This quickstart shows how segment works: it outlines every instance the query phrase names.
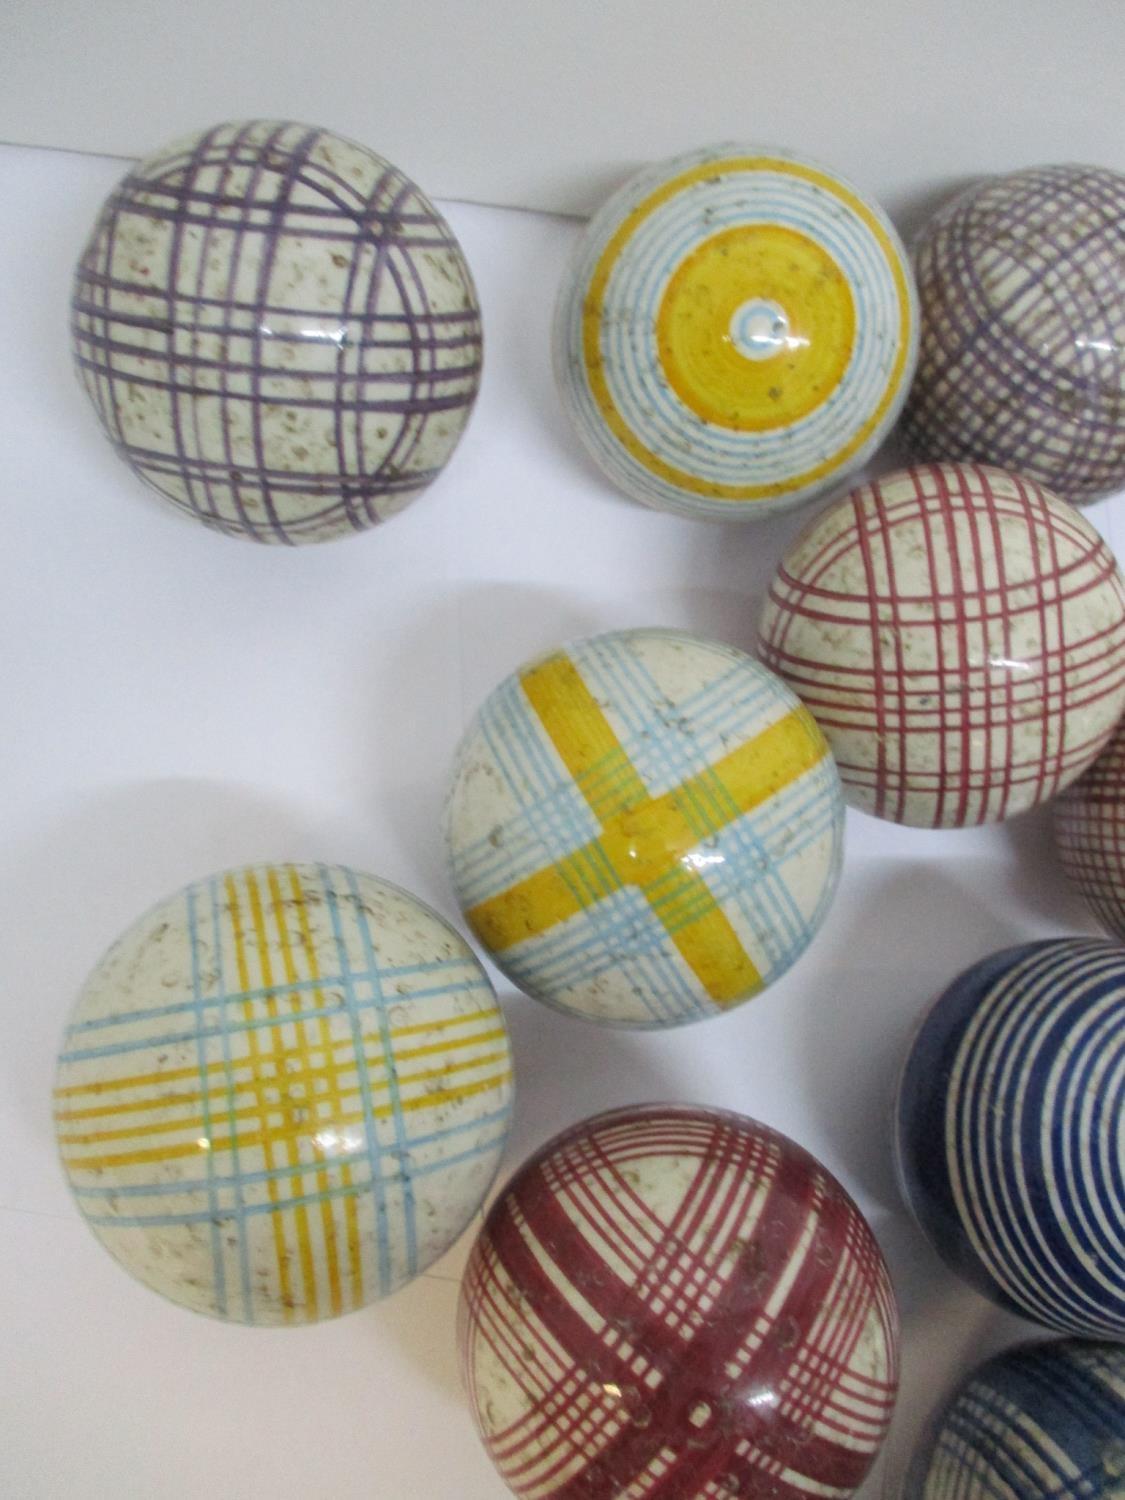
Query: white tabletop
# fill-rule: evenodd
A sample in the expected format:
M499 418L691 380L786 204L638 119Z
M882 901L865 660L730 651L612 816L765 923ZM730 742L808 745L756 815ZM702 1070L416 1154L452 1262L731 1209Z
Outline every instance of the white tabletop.
M403 515L365 536L316 548L270 550L212 535L148 495L102 440L70 369L66 327L70 275L80 242L121 164L54 151L5 148L0 150L0 460L4 526L0 565L0 702L5 706L0 813L0 1007L0 1129L0 1493L24 1500L241 1500L368 1499L503 1500L459 1392L452 1322L468 1236L440 1265L386 1303L315 1328L276 1331L221 1325L167 1304L121 1272L86 1231L57 1167L49 1111L54 1053L72 997L107 944L154 899L209 871L260 858L339 860L391 878L455 918L438 823L453 748L485 691L532 653L579 634L623 625L673 624L751 648L761 593L799 519L720 529L646 511L613 493L586 462L563 422L549 370L549 308L576 225L534 213L444 204L479 281L485 316L487 374L475 418L447 473ZM892 1177L888 1125L891 1092L905 1042L926 1000L964 966L1001 945L1094 927L1054 864L1046 815L966 832L916 833L850 812L845 872L838 900L810 952L769 992L723 1018L663 1035L613 1032L553 1013L499 984L517 1051L517 1110L506 1170L564 1125L607 1106L660 1098L737 1108L791 1134L837 1173L871 1219L891 1263L904 1319L904 1383L887 1459L862 1493L879 1497L908 1454L922 1419L961 1368L1032 1329L996 1311L948 1275L904 1214ZM1125 524L1125 495L1086 510L1110 541Z

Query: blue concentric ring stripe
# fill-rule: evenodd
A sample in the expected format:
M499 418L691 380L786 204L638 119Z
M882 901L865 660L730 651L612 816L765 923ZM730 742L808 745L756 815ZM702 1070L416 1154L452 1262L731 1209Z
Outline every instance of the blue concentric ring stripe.
M1118 1344L1066 1339L1017 1347L989 1360L970 1374L935 1418L915 1456L903 1488L903 1500L1108 1500L1121 1493L1121 1474L1125 1451L1125 1348Z
M1094 1335L1125 1335L1125 949L1111 942L1078 938L1052 940L999 953L968 970L940 997L922 1026L903 1071L898 1108L897 1143L907 1197L923 1228L949 1262L984 1292L1049 1328Z
M783 151L734 145L692 153L639 174L601 208L582 239L556 308L554 335L555 374L578 433L597 462L619 485L638 497L680 513L730 519L733 506L761 514L795 505L858 469L882 442L904 404L917 351L918 328L909 264L894 229L875 204L868 203L895 248L909 288L910 343L901 384L869 438L834 470L798 489L743 504L688 492L651 471L630 454L606 425L590 387L583 346L583 315L586 290L608 243L626 216L661 184L707 161L715 165L715 179L666 201L644 218L621 249L606 285L602 331L603 373L622 420L650 452L706 483L727 486L779 484L813 468L841 450L877 409L893 373L902 309L893 269L877 239L847 204L816 184L776 169L752 171L724 169L726 161L745 156L786 158ZM856 311L855 346L838 388L813 411L788 426L767 432L740 432L705 422L679 399L661 374L655 335L656 314L669 281L686 254L705 239L739 223L778 223L817 239L837 262L851 289Z

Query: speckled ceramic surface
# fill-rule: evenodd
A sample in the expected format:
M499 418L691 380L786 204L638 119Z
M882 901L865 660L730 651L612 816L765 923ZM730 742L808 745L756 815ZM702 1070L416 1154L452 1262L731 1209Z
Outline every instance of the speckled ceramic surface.
M1107 747L1089 769L1054 804L1054 841L1063 867L1105 929L1125 942L1125 721L1119 724Z
M885 1263L867 1224L838 1183L795 1142L740 1115L704 1108L655 1105L604 1113L563 1133L518 1171L488 1215L464 1276L458 1328L463 1374L476 1424L502 1477L516 1494L529 1500L713 1500L847 1496L862 1482L890 1422L897 1384L897 1314Z
M488 698L465 736L455 769L446 822L453 881L468 923L503 971L530 995L592 1019L633 1026L665 1026L708 1016L744 1001L789 968L814 936L835 891L842 849L843 805L835 766L815 722L780 681L750 658L727 646L655 628L612 633L571 644L520 669Z
M614 484L645 503L682 514L725 521L750 519L799 505L844 480L877 449L902 407L916 360L917 314L911 269L896 233L879 207L831 170L780 151L729 143L654 164L627 182L591 220L570 268L557 307L554 338L557 381L578 436Z
M960 195L936 215L920 237L916 257L921 315L920 358L903 425L904 440L921 459L978 459L1012 469L1044 483L1072 502L1082 502L1125 485L1125 175L1104 168L1065 165L1034 168L987 179Z
M820 516L788 550L771 585L759 628L761 658L787 681L813 712L833 748L849 803L880 817L920 827L953 827L1005 819L1043 802L1078 777L1102 750L1125 706L1125 583L1105 542L1078 512L1037 485L995 469L971 465L932 465L903 470L858 488Z
M221 125L165 149L134 167L106 202L78 264L72 304L72 342L81 379L114 446L140 477L176 505L217 530L266 542L314 542L365 529L406 504L441 471L468 420L481 376L481 328L473 280L453 233L423 193L402 173L371 151L324 131L291 123L253 121Z
M1100 938L1052 939L1002 951L969 968L943 993L927 1015L905 1063L897 1109L897 1153L904 1194L923 1231L950 1267L1003 1306L1052 1329L1098 1337L1125 1338L1125 1044L1125 948Z
M1115 1344L1062 1340L1022 1346L991 1359L972 1373L939 1415L915 1461L904 1492L904 1500L1082 1500L1120 1500L1125 1493L1125 1348Z
M497 1171L512 1108L512 1063L505 1025L487 977L465 942L438 915L398 888L342 866L249 866L193 884L148 912L110 949L89 979L70 1021L59 1060L54 1114L62 1160L80 1209L97 1237L127 1270L162 1294L194 1310L245 1323L304 1323L337 1315L388 1294L436 1260L470 1222Z

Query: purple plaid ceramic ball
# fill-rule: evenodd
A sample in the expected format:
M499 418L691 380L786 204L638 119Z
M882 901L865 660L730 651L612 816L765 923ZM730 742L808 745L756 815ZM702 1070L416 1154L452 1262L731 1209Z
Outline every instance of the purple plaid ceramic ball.
M979 460L1027 475L1077 504L1125 486L1125 175L1098 167L1064 165L1033 168L984 180L948 203L924 230L915 253L921 312L920 355L916 378L903 418L903 437L915 456L928 460Z
M408 504L441 470L467 424L481 373L481 325L475 290L466 260L448 225L416 185L375 153L320 129L280 121L221 124L160 151L131 170L104 205L77 267L72 306L72 340L79 373L104 429L120 455L152 488L213 529L265 542L302 544L363 530Z

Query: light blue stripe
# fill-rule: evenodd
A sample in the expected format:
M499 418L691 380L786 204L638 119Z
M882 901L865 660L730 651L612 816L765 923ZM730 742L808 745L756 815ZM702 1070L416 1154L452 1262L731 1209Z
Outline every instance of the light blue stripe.
M347 868L345 877L356 907L356 920L375 993L380 1034L386 1065L387 1078L404 1198L403 1202L407 1258L407 1275L413 1277L417 1271L417 1249L416 1210L401 1100L393 1044L383 989L379 979L379 964L361 895L353 871Z
M171 1046L194 1040L197 1035L209 1039L222 1035L227 1025L224 1002L217 1001L221 1019L220 1024L211 1026L200 1032L192 1031L173 1033L117 1044L109 1043L93 1047L69 1050L60 1054L60 1062L73 1062L102 1057L123 1056L133 1052L143 1052L155 1047ZM325 1015L323 1010L315 1008L251 1019L239 1018L238 1033L244 1033L304 1021ZM477 973L473 979L462 984L415 992L403 997L403 1003L479 992L492 998L487 982ZM372 983L371 974L358 973L345 980L341 975L336 982L346 989L348 985ZM369 999L357 998L355 1004L356 1011L377 1010L380 1003L376 996ZM131 1018L122 1015L122 1024ZM185 1006L176 1009L191 1009Z
M331 988L343 984L342 977L333 975L317 979L299 980L233 992L228 995L203 997L199 1003L205 1009L225 1004L234 1004L270 999L284 999L292 994ZM198 1006L195 1000L129 1011L125 1014L116 1014L72 1022L69 1029L71 1033L105 1028L116 1024L137 1022L162 1016L196 1011ZM384 976L385 980L453 968L462 968L473 974L474 966L465 956L433 963L404 966L393 969ZM443 994L444 990L429 989L410 993L410 998L427 998ZM357 982L368 979L369 975L357 972L353 977Z
M374 1197L376 1237L381 1291L385 1294L392 1284L388 1227L388 1207L383 1172L381 1148L378 1139L370 1087L364 1056L361 1021L337 901L337 894L328 868L318 864L317 871L329 910L352 1029L354 1059L363 1105L364 1127L371 1167L372 1181L370 1187Z

